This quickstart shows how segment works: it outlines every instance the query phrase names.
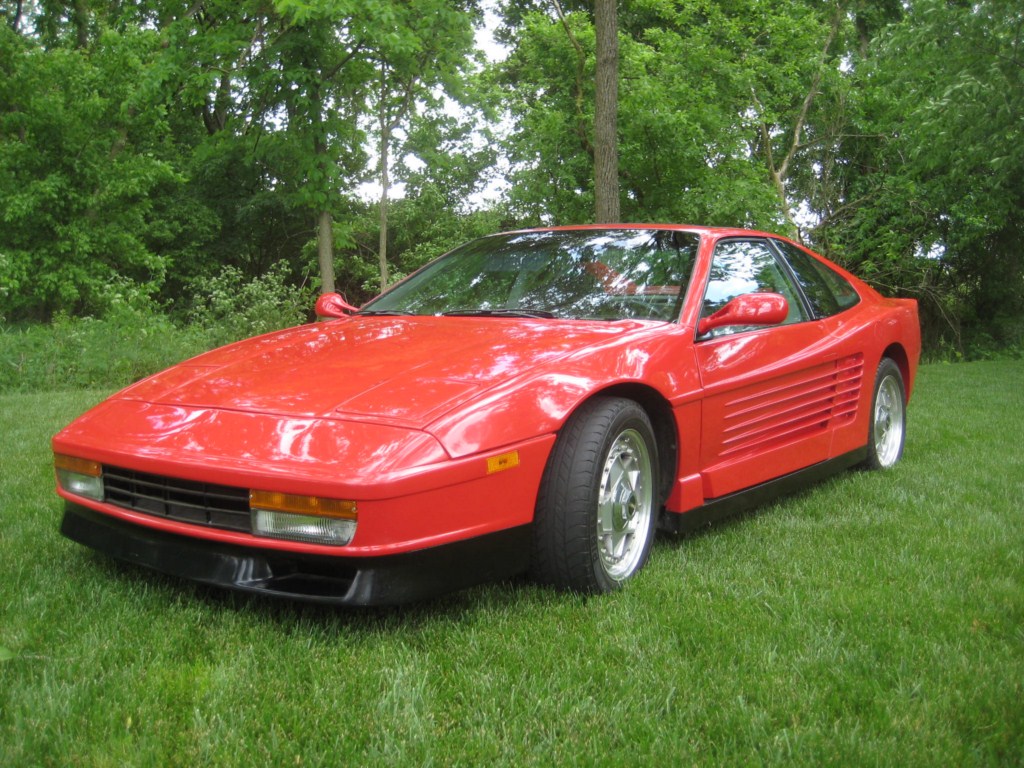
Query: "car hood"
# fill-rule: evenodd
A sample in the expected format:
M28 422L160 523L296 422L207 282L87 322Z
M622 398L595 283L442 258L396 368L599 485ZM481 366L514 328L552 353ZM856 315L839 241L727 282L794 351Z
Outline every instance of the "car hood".
M167 405L322 418L360 420L420 428L484 390L594 346L611 343L648 325L637 322L612 323L493 318L427 317L370 317L349 318L299 327L243 341L202 355L135 384L115 397L119 399Z

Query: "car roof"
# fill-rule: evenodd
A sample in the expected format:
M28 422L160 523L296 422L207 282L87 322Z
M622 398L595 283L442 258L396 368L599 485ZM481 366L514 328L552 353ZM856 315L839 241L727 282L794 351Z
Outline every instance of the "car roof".
M718 237L741 236L773 237L777 238L788 239L783 235L745 228L735 227L722 227L682 224L650 223L633 223L624 222L620 223L565 225L518 229L499 234L514 234L530 232L565 231L578 231L612 229L640 229L685 231L700 234L706 234Z

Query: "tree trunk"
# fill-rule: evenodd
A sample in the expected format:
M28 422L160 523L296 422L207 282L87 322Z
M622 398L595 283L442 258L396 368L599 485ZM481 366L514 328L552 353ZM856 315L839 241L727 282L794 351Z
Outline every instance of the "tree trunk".
M9 22L11 29L16 33L18 33L23 9L23 0L17 0L14 14L10 17Z
M596 61L595 85L594 158L596 223L616 223L620 218L617 142L617 90L618 68L617 13L616 0L595 0Z
M335 274L333 262L333 240L332 217L330 211L324 210L319 214L317 238L318 246L318 260L321 278L321 293L330 293L335 291Z
M378 253L380 273L380 288L383 292L388 287L389 275L387 257L388 219L389 175L389 156L390 126L387 116L383 87L379 114L380 134L381 194L379 209L379 249Z

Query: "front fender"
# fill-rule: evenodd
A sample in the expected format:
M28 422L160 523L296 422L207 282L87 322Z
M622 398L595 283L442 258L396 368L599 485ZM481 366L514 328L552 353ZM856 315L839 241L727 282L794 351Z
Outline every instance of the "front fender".
M699 380L692 354L691 335L675 327L671 332L651 336L626 338L598 351L590 350L520 376L489 389L430 424L427 429L454 459L557 432L575 409L583 402L598 393L622 385L641 385L656 391L668 402L678 402L699 390Z

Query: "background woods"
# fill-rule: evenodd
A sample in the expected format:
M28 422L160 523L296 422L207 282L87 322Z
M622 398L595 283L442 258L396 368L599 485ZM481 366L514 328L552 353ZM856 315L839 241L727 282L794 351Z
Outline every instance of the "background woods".
M9 336L38 323L124 315L169 327L235 322L237 333L261 330L256 311L270 324L300 320L313 292L334 285L357 303L461 240L501 228L608 218L753 226L793 234L891 293L919 297L930 353L974 357L1020 352L1024 333L1024 130L1023 24L1015 0L907 0L624 0L595 5L571 0L358 0L0 0L0 315ZM488 17L502 52L485 56L477 33ZM256 296L275 298L273 312Z

